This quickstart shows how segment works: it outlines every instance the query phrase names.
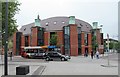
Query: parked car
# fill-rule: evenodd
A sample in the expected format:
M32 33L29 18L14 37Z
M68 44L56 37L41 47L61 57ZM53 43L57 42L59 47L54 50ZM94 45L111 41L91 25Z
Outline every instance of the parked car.
M54 51L48 51L50 52L46 52L45 55L45 59L46 61L50 61L53 60L51 61L56 60L67 61L71 58L68 56L62 55L61 53Z

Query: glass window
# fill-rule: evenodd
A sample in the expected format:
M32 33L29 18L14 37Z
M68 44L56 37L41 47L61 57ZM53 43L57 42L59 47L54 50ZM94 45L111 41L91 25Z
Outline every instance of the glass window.
M66 22L62 21L63 24Z
M58 23L56 22L55 20L54 24Z
M44 25L48 26L48 22Z
M88 45L88 34L86 32L84 38L85 36L85 45Z
M80 26L83 26L81 23Z
M27 28L24 28L24 32L26 29Z
M65 26L64 29L64 42L65 50L65 54L69 55L70 53L69 49L70 51L70 33L69 26Z
M39 28L38 31L38 39L37 37L38 41L38 46L40 46L44 45L44 29L43 28Z
M69 35L69 27L65 27L65 34Z
M81 32L81 27L79 27L77 29L79 35Z

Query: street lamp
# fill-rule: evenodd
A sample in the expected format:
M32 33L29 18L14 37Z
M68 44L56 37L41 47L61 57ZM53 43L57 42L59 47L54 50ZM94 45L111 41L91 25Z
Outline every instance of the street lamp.
M4 37L5 42L4 45L5 43L4 50L4 74L5 76L8 75L8 61L7 56L8 46L7 48L8 44L8 38L7 40L8 36L8 0L6 0L5 4L6 2L5 13L5 39Z

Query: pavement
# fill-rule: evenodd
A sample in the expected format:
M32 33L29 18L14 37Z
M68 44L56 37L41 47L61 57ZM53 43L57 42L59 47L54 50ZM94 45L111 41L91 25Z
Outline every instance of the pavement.
M29 65L30 72L26 75L41 75L41 74L45 68L46 67L45 64L41 64L44 63L49 63L44 60L40 59L29 59L23 58L20 56L14 56L11 61L9 56L8 59L8 74L11 75L16 75L16 67L18 67L24 65ZM3 57L5 56L2 56L2 60L0 60L0 76L4 75L4 62L2 61L4 61Z
M77 56L79 57L72 57L72 60L71 60L67 62L60 62L56 61L56 62L54 61L49 63L46 68L42 74L43 75L118 75L118 65L117 61L110 61L110 65L117 66L115 67L104 67L100 65L107 65L107 59L95 59L97 58L92 59L89 57L86 58L82 56Z
M23 65L29 65L30 67L30 73L26 75L118 75L118 55L115 53L111 53L110 56L110 65L112 66L116 66L114 67L104 67L101 65L107 65L108 61L107 54L103 55L100 55L100 59L96 59L96 58L91 59L91 57L90 56L86 57L82 56L73 57L73 55L69 61L48 61L50 62L40 59L26 59L19 56L14 56L11 62L9 56L8 59L8 69L9 69L8 71L9 75L16 75L16 67ZM4 75L4 74L3 71L4 73L3 57L1 57L0 64L0 76Z

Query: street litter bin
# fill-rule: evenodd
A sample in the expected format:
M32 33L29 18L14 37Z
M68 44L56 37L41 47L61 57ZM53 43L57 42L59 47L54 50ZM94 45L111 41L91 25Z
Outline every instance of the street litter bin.
M29 66L27 65L24 65L16 67L16 75L25 75L29 73Z

